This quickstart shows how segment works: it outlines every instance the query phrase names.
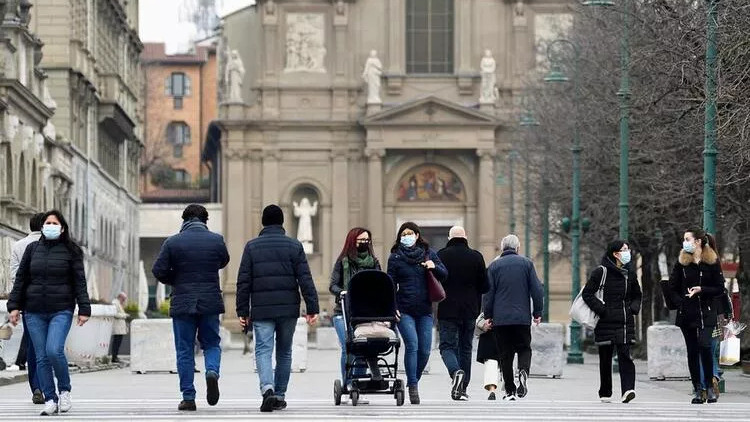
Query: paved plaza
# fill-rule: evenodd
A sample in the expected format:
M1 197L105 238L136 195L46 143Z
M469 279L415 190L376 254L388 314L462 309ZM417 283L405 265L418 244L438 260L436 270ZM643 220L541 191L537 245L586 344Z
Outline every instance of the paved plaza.
M750 421L750 378L742 377L738 370L729 370L725 375L730 392L722 395L719 403L712 405L690 405L689 381L651 381L647 379L645 362L637 362L638 377L636 387L638 395L635 401L626 405L618 403L602 404L597 400L598 374L596 356L586 355L586 365L566 365L562 379L532 378L529 382L530 392L528 398L512 403L502 401L488 402L481 386L482 366L475 363L469 402L454 402L449 397L449 381L437 352L433 352L431 363L432 372L424 376L420 385L422 404L398 407L390 396L364 396L370 403L353 407L347 402L338 407L333 404L332 385L337 373L337 351L312 349L309 353L307 371L292 375L287 409L269 414L259 413L260 397L251 357L234 350L223 354L220 403L210 408L205 401L205 385L202 374L196 375L196 386L199 392L198 411L194 413L180 413L175 409L180 399L176 374L163 373L131 374L129 368L72 375L74 408L61 418L80 421L135 420L139 421L280 419L289 420L425 420L604 421ZM3 421L38 420L41 407L31 404L27 383L0 386L0 413Z

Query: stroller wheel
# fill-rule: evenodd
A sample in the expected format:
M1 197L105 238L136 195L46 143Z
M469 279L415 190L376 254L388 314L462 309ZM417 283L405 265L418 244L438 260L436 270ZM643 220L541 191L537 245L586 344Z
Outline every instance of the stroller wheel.
M350 393L350 395L352 406L357 406L359 401L359 392L355 390Z
M396 402L397 406L402 406L404 403L405 398L405 394L403 389L400 389L395 392L395 394Z
M334 403L337 407L341 404L342 392L342 385L340 380L335 380L334 385Z

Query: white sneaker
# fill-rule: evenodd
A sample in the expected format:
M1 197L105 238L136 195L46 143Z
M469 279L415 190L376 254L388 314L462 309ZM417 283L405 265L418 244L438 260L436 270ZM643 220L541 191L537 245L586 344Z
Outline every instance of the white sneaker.
M50 416L54 415L58 413L58 405L53 400L49 400L47 401L46 401L43 409L41 413L40 412L40 416Z
M517 399L516 395L514 394L512 395L505 395L503 398L504 401L516 401Z
M8 366L6 369L6 371L20 371L20 367L19 366L14 364L15 365Z
M611 403L612 401L612 397L610 396L608 397L600 397L600 401L603 403Z
M59 408L60 412L64 413L69 411L72 407L72 405L71 396L69 391L61 391L59 397Z

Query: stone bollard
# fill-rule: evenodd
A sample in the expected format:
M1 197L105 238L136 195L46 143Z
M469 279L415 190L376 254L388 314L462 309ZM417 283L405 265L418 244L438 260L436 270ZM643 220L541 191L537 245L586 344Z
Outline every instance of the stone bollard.
M112 335L112 328L116 312L115 305L91 304L91 316L85 325L81 326L77 326L77 308L74 313L73 318L73 322L65 344L65 352L69 362L82 367L90 367L109 356L109 347Z
M531 338L532 358L530 371L530 375L558 378L562 376L565 363L564 343L565 339L565 331L562 324L552 323L542 323L538 325L532 324L531 329Z
M662 380L669 379L688 379L690 378L687 362L687 354L685 342L683 336L679 327L669 324L657 324L649 327L647 331L648 375L650 379Z
M176 356L173 331L171 318L163 319L136 319L131 322L130 330L131 340L131 361L130 366L132 372L140 373L164 371L176 372Z
M334 327L318 327L316 330L316 346L318 350L341 350L337 334Z

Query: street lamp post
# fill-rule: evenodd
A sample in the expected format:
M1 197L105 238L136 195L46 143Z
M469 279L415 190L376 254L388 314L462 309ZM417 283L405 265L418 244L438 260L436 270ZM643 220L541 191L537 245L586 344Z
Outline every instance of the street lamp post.
M524 231L525 247L525 257L531 257L531 236L530 232L531 220L531 199L530 195L531 191L530 184L530 151L529 146L530 140L528 136L527 136L524 143L525 163L525 175L524 188L525 192L524 196L525 200ZM533 116L532 111L528 110L521 116L519 123L521 127L529 129L539 125L539 123Z
M628 240L629 232L628 222L629 212L629 133L630 99L631 95L629 74L630 62L629 46L630 16L632 0L623 0L625 10L621 14L623 27L620 42L620 87L617 93L619 100L619 126L620 148L619 183L619 237L624 240ZM587 6L614 6L614 0L587 0L582 3Z
M571 223L572 277L571 300L573 300L580 290L580 243L581 229L580 206L580 157L582 149L580 142L579 126L580 122L579 109L580 99L579 68L580 51L576 44L566 39L558 39L551 42L547 48L547 56L551 64L555 63L552 47L558 44L566 44L572 48L574 52L573 84L574 88L574 134L573 145L571 149L573 154L572 207ZM567 362L571 364L582 364L584 359L581 349L581 325L576 321L572 319L570 327L571 346L568 352ZM548 75L544 78L545 82L564 82L569 80L561 71L558 65L554 65Z
M716 37L717 25L717 6L718 0L707 0L707 15L706 36L707 40L706 53L706 78L705 87L706 103L705 107L704 162L704 181L703 222L704 229L710 233L715 233L716 205L715 190L716 168L716 157L718 153L716 146L716 77L717 43Z

